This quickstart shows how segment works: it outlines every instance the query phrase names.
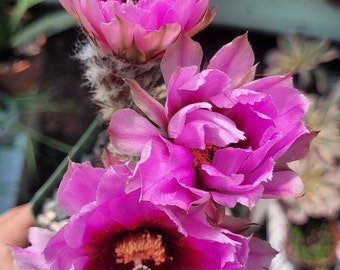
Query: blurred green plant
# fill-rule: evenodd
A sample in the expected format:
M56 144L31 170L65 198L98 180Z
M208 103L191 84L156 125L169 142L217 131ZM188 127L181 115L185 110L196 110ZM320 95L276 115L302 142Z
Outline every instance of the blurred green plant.
M32 7L44 2L44 0L16 0L18 1L0 0L0 57L12 53L18 47L26 43L33 41L40 35L44 35L47 37L72 27L76 25L75 20L63 9L52 11L36 18L30 17L29 11Z
M340 162L340 78L332 88L327 95L308 95L311 102L309 109L304 118L307 125L313 130L319 132L313 140L310 146L308 155L300 160L288 163L288 166L296 172L302 180L304 185L303 196L295 198L291 197L282 198L281 202L285 205L287 218L292 222L299 224L307 223L310 217L317 218L324 218L333 219L337 217L340 210L340 182L338 181L340 173L339 160Z
M20 95L15 96L5 95L0 97L0 144L10 147L11 145L11 137L20 132L22 134L27 138L27 143L25 151L27 166L27 171L30 178L34 179L38 179L36 156L34 144L36 142L40 143L64 153L67 153L71 150L72 146L44 134L26 124L21 119L25 116L42 112L51 112L74 113L82 113L77 106L73 102L66 100L58 100L48 95L37 90L32 90Z
M297 35L287 35L278 36L277 43L277 47L267 52L264 59L267 66L265 73L268 75L277 75L291 73L297 78L296 83L297 87L305 91L312 85L315 76L316 82L316 88L318 92L322 93L326 87L324 81L327 80L325 72L319 67L323 63L331 62L336 59L339 59L340 53L337 47L328 40L324 39L315 39Z

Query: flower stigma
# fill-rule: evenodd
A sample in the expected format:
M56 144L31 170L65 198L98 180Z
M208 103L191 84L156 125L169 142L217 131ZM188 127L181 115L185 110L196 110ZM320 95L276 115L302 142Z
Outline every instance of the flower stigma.
M166 253L166 248L161 235L159 234L152 234L148 231L144 230L144 231L130 233L121 238L115 245L114 251L116 256L116 264L128 264L132 262L135 267L131 270L152 270L147 266L143 264L147 261L152 262L154 266L158 266L165 262L167 258Z

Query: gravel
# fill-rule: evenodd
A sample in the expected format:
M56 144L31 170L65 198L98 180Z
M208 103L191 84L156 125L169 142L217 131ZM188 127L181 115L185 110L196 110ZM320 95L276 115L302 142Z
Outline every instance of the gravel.
M55 191L52 197L45 199L42 206L42 211L37 216L37 222L39 226L43 227L56 232L60 230L69 220L69 216L66 214L64 210L60 205L57 200L57 192Z
M62 207L58 202L57 197L57 190L55 190L50 198L49 196L43 201L41 209L41 213L38 214L36 218L37 225L48 229L56 232L60 230L64 225L68 223L70 217L66 213ZM106 146L109 140L109 136L108 136L107 132L101 132L98 136L96 141L91 150L83 154L80 158L80 162L89 161L95 166L99 164L100 157L103 151L104 146Z

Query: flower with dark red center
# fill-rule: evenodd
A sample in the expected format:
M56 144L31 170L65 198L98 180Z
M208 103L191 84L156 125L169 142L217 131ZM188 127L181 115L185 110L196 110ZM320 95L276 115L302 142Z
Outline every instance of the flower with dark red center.
M161 209L149 202L140 200L140 189L125 194L125 185L127 178L131 175L130 170L124 165L111 166L106 169L94 168L87 163L81 164L70 163L69 168L62 181L58 195L60 202L71 217L68 223L59 231L54 234L46 235L44 242L37 241L39 234L37 229L31 234L33 246L26 249L13 248L18 269L25 269L32 264L30 257L34 256L35 260L36 270L49 269L67 270L71 269L76 270L113 269L118 270L145 269L162 270L181 269L186 270L207 269L246 269L248 255L253 253L248 249L250 238L232 232L225 228L213 226L206 221L204 205L193 207L188 211L177 208L167 208ZM268 249L267 255L272 257L273 251Z
M140 157L135 174L136 180L129 181L133 188L141 187L142 193L141 198L162 205L172 204L187 209L193 204L207 200L211 195L215 202L233 208L238 202L251 208L261 198L267 198L300 195L302 190L302 180L287 166L287 162L299 159L308 152L309 144L315 133L309 131L302 119L310 102L292 85L291 75L268 77L254 80L254 56L246 35L240 36L219 50L204 70L200 71L202 52L198 44L183 35L167 51L162 61L162 71L168 90L165 108L152 98L133 80L126 80L130 85L135 103L144 112L148 119L127 108L116 112L112 116L109 129L112 144L124 154Z

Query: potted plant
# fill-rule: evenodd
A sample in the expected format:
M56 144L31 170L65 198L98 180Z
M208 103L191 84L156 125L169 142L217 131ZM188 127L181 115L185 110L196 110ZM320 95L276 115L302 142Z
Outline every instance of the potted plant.
M268 214L268 233L270 240L281 253L272 269L280 269L278 265L289 264L294 266L284 269L332 269L339 262L336 251L339 247L339 225L338 214L340 210L340 184L338 180L340 170L338 160L340 143L340 132L339 128L340 112L337 94L340 86L338 82L328 96L310 96L312 103L306 117L306 121L311 128L321 131L311 144L308 156L296 162L289 163L291 167L298 173L304 184L304 190L299 198L282 198L272 206Z
M288 258L295 263L295 265L309 269L314 269L320 267L317 269L328 269L327 267L334 266L336 259L336 250L339 239L339 234L336 222L322 218L320 219L311 219L306 223L302 225L292 224L289 229L287 240L287 246L286 246Z
M25 91L38 83L43 63L41 56L42 48L46 41L46 37L62 31L75 25L75 20L63 10L56 10L42 16L34 16L29 13L32 7L44 2L44 0L27 0L13 1L5 0L0 2L0 90L11 93L17 93Z

